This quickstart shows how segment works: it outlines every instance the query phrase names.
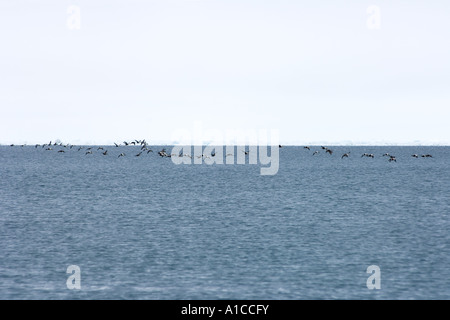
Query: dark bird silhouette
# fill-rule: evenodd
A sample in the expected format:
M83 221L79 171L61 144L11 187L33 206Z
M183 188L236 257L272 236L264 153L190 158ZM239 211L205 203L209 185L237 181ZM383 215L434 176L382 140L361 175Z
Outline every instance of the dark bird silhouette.
M348 158L350 153L350 152L343 154L341 158L341 159L346 158Z
M59 150L58 153L65 153L65 151L63 150Z
M305 146L302 148L309 150L310 150L310 147L309 146Z
M390 157L388 161L390 162L395 161L393 162L397 162L397 160L395 156L390 156Z
M100 150L104 150L104 148L103 147L99 147L98 146L97 151Z
M125 141L123 141L124 145L126 146L130 145Z
M334 152L330 149L327 149L326 152L327 154L328 152L331 156L333 153Z
M101 154L106 155L108 154L108 150L106 150Z
M125 156L125 153L121 153L118 157L119 158Z
M313 156L320 153L319 151L315 151L313 154Z
M86 152L85 155L92 154L94 153L90 150Z
M420 157L416 154L414 154L410 157L418 158Z
M153 152L150 148L147 152L148 155L150 152Z
M166 153L166 149L164 147L162 150L157 153L162 157L169 157L171 156Z
M143 152L140 152L134 156L139 157L142 153Z
M115 147L119 147L119 145L118 144L114 142Z

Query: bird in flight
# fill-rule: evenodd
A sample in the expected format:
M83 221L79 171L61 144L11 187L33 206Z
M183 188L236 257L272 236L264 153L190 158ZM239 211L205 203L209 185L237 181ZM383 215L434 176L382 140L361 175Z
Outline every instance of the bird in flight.
M393 162L397 162L397 161L395 156L390 156L389 160L388 161L390 162L395 161Z

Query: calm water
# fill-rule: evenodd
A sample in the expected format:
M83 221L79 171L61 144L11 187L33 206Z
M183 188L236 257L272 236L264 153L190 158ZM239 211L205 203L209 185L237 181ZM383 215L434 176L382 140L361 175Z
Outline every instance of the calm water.
M280 169L276 176L260 176L260 165L176 165L154 153L135 157L139 147L108 147L110 155L104 156L98 151L86 156L74 148L62 154L40 148L0 146L0 299L450 299L450 147L335 147L333 156L322 152L318 155L299 147L280 148ZM81 269L81 290L69 290L66 286L68 265L78 265ZM381 290L369 290L366 285L369 265L378 265L381 270ZM381 155L387 152L395 155L399 161L390 163ZM432 154L433 158L411 158L412 153ZM361 158L364 152L375 154L375 159ZM341 154L351 151L349 159L341 159ZM127 157L116 158L123 151Z

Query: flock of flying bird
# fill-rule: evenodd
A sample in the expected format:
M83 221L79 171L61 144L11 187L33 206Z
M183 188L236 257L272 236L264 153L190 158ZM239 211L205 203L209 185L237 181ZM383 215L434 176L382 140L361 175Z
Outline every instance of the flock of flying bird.
M104 156L108 156L108 150L105 150L103 146L95 147L74 146L76 145L59 143L50 141L48 144L36 144L34 148L45 148L46 151L51 151L55 147L60 147L57 153L65 153L65 149L71 149L75 148L79 151L85 149L85 155L89 155L94 153L94 151L100 151ZM140 147L139 152L134 157L138 157L145 153L149 154L149 153L154 151L149 148L148 144L145 139L141 140L136 140L128 142L123 140L123 147L124 146L136 146ZM182 156L193 157L189 155L185 155L181 153L177 155L168 153L164 147L162 150L158 151L158 155L162 157ZM389 153L386 153L381 156L388 157L388 162L397 162L397 158ZM432 154L423 154L419 156L417 153L410 156L418 159L419 157L426 158L432 158ZM332 156L334 151L327 147L321 146L322 151ZM365 153L360 156L362 157L375 158L374 154ZM342 154L341 159L350 157L350 152ZM314 156L320 153L320 150L315 150L312 155ZM123 152L118 155L118 158L126 156ZM122 146L121 144L114 143L115 148ZM311 150L310 146L304 146L303 149ZM250 151L244 151L247 156ZM216 153L212 153L211 156L214 157ZM201 155L201 157L207 157L209 156ZM14 143L9 146L14 147ZM283 147L280 144L279 148ZM25 145L21 145L23 148Z
M52 151L54 147L59 147L58 153L65 153L67 149L71 149L76 148L78 152L84 149L85 155L89 155L94 153L94 151L99 151L105 156L109 155L107 150L101 146L97 147L93 147L75 146L75 145L59 143L50 141L48 144L36 144L34 148L45 148L46 151ZM134 156L138 157L145 153L149 154L149 153L154 151L149 148L147 143L144 138L143 140L135 140L130 142L124 141L123 144L125 146L139 146L140 148L139 152ZM171 157L171 155L167 153L165 147L162 150L158 152L158 155L162 157ZM127 155L124 153L119 153L118 158L122 157ZM114 147L120 147L121 144L114 143ZM14 147L14 143L9 146ZM21 145L22 148L26 145Z
M388 161L391 162L397 162L397 158L394 156L389 154L389 153L385 153L381 156L386 157L388 157ZM416 158L422 157L423 158L432 158L432 154L424 154L420 156L418 154L414 154L410 156ZM333 150L332 150L327 147L321 146L321 149L325 151L325 153L327 153L331 155L333 154ZM374 154L365 153L360 156L362 157L375 158ZM344 153L341 157L341 159L350 157L350 152L346 152L348 153ZM317 150L313 152L313 157L321 152ZM304 149L311 150L311 147L305 145Z

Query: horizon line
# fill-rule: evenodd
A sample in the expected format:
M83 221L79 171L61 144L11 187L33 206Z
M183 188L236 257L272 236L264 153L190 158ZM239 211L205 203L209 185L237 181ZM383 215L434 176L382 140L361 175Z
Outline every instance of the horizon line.
M388 142L382 143L378 142L332 142L328 143L324 142L314 142L312 143L278 143L273 145L280 145L283 147L301 147L305 146L314 147L328 146L333 147L341 147L350 146L359 147L357 146L366 147L387 147L394 146L403 147L410 146L425 147L429 146L444 147L450 147L450 143L446 142ZM248 143L243 145L234 143L226 144L214 144L206 142L203 144L181 144L177 142L163 142L160 141L152 143L147 142L147 145L152 146L192 146L190 147L201 146L203 147L208 146L260 146L262 145L257 143L253 144ZM62 143L62 146L66 145L79 146L106 146L117 147L112 143L98 143L89 142L85 143L78 143L74 144L70 143ZM48 145L48 143L41 144L39 143L20 143L10 142L8 143L0 143L0 146L6 146L10 147L11 145L18 146L30 146L34 147L37 145ZM60 142L53 142L51 144L57 143L56 146L60 146ZM138 144L134 145L129 145L130 147L135 146L139 146L142 144ZM261 146L272 146L271 144L264 144ZM119 146L126 147L122 142Z

